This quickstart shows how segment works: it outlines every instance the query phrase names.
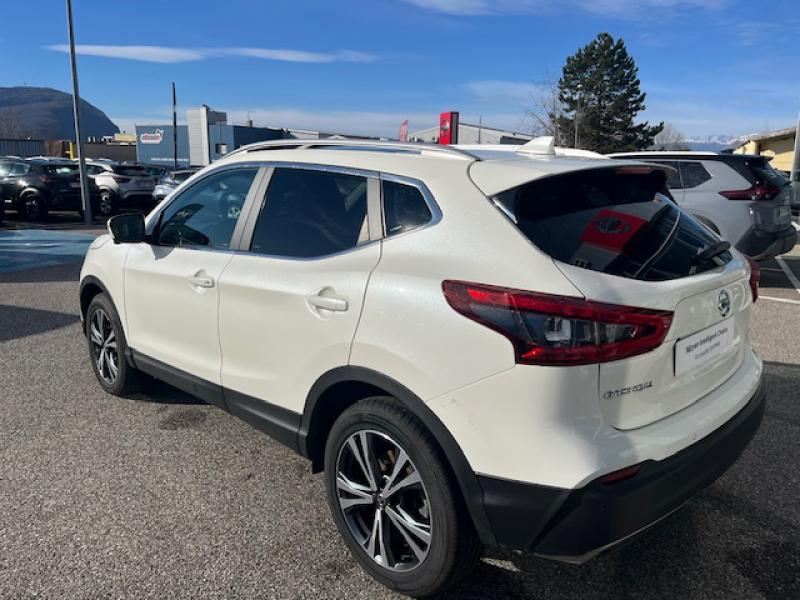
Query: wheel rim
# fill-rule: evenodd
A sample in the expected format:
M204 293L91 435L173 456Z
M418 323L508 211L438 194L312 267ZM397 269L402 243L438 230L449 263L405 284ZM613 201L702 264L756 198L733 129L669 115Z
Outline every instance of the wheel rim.
M336 491L340 509L351 534L364 552L377 564L391 571L409 571L418 567L428 555L432 537L430 501L418 470L404 449L386 434L372 430L361 430L348 437L339 450L336 474Z
M99 308L93 313L90 325L90 340L97 373L106 384L113 385L117 378L119 371L119 356L116 336L111 321L105 311Z
M107 194L101 194L100 201L99 205L100 211L103 215L107 215L111 213L112 208L112 204L111 197Z

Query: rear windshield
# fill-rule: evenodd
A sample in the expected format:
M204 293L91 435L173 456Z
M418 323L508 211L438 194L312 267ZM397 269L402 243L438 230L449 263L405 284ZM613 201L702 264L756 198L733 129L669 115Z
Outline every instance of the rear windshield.
M600 169L555 176L529 183L498 195L496 200L521 231L541 250L559 261L587 269L639 280L659 281L680 278L709 270L725 264L732 259L730 252L720 250L717 256L698 260L698 254L709 248L718 247L720 240L694 219L680 210L674 202L664 194L665 178L663 171L633 172L624 167L619 169Z
M71 175L77 172L78 168L76 165L48 165L44 167L44 171L49 174L58 175Z
M772 167L768 160L764 158L753 157L749 157L743 160L733 160L727 163L746 179L752 186L758 186L769 184L781 188L789 182L784 175Z
M148 172L144 168L135 166L127 166L121 165L119 166L114 166L113 171L117 174L128 177L139 177L148 176Z

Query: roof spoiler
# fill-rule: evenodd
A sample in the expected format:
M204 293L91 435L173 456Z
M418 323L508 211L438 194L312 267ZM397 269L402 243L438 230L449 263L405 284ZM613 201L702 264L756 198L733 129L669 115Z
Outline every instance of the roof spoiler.
M520 146L516 150L517 153L525 154L546 155L555 156L555 140L553 136L543 136L541 137L537 137L526 143Z

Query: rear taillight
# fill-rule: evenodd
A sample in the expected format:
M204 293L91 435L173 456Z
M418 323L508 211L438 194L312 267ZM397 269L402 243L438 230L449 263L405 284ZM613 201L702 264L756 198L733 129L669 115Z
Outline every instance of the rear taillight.
M544 294L460 281L446 280L442 285L447 302L459 313L502 334L510 340L514 348L516 363L521 364L550 365L577 365L607 362L645 353L659 346L663 341L672 322L672 312L647 309L589 301L572 297Z
M599 478L600 481L605 484L611 484L628 479L638 474L641 468L641 464L637 464L607 474Z
M747 258L750 266L750 275L749 282L752 295L752 299L754 303L758 299L759 291L760 280L761 274L759 265L754 260Z
M129 182L133 179L130 177L124 176L116 174L111 175L111 176L114 181L121 183Z
M757 185L747 189L722 191L718 193L730 200L750 200L757 201L770 200L777 196L780 192L779 188L771 184Z

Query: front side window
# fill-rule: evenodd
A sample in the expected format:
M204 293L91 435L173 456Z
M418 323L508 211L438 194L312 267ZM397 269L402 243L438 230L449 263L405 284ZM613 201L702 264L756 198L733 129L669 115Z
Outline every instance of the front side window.
M383 180L383 205L385 224L385 234L389 236L411 230L429 223L432 218L432 213L421 192L417 187L388 180Z
M20 163L13 163L11 167L9 175L14 176L18 176L23 175L29 172L30 166L26 164Z
M193 185L178 196L164 211L160 217L161 221L157 231L157 245L201 247L212 249L229 249L231 239L246 198L257 172L257 168L243 168L223 171L207 177Z
M692 162L684 161L680 163L681 176L685 189L697 187L710 180L711 179L711 175L700 162Z
M272 176L253 235L250 250L257 253L294 258L320 257L344 251L353 248L368 238L367 227L367 179L362 176L334 172L287 168L276 168Z

